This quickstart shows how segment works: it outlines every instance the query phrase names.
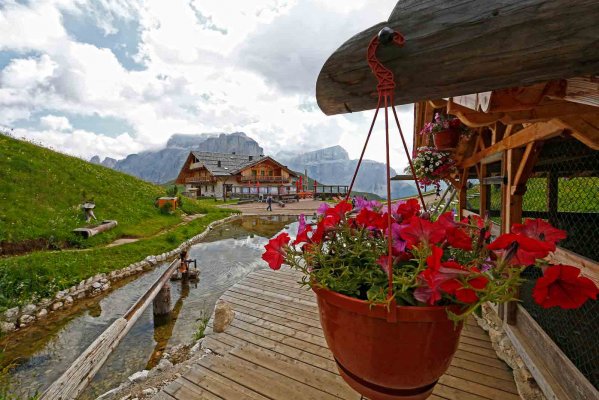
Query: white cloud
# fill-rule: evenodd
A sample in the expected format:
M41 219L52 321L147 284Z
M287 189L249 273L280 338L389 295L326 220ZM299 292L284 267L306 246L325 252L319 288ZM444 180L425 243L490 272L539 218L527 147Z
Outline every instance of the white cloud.
M67 117L62 116L48 115L44 116L40 118L40 124L42 128L46 128L50 130L59 131L69 131L73 129Z
M119 159L124 157L129 154L140 152L144 146L137 142L128 134L123 134L113 138L83 130L76 130L70 133L66 133L51 129L39 131L33 131L21 129L15 129L11 133L14 137L26 139L35 142L40 143L47 147L88 160L93 156L99 154Z
M48 84L49 80L54 74L58 66L48 55L45 54L37 58L32 57L24 59L12 59L10 63L0 72L0 85L4 88L11 88L21 90L25 90L34 88L40 85Z
M55 3L47 1L34 1L27 5L21 4L11 0L7 0L0 9L0 50L10 49L11 50L36 50L50 48L61 41L66 39L67 36L62 24L60 11Z
M95 2L80 0L38 0L24 5L11 1L0 7L0 49L19 53L0 73L0 123L8 125L43 114L38 129L19 130L21 135L39 140L63 151L87 157L95 154L116 157L164 144L172 133L245 131L272 154L282 150L302 151L340 144L355 158L359 156L372 114L326 117L315 107L314 86L320 68L330 53L352 35L388 17L396 0L367 1L285 0L227 1L102 0ZM139 24L138 60L143 60L146 70L130 71L123 67L111 49L76 41L62 25L61 12L66 10L77 17L91 16L106 38L117 32L119 19L134 20ZM132 128L128 134L114 138L72 128L69 120L57 120L60 113L123 119ZM376 131L366 156L383 161L384 141ZM402 109L401 116L408 139L411 135L411 113ZM400 150L398 141L392 143L393 151Z

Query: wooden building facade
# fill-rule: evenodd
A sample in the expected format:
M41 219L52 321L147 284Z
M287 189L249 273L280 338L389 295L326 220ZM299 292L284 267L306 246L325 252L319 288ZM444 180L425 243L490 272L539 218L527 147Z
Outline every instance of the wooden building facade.
M296 189L295 182L296 174L285 166L268 156L261 156L191 151L177 178L176 183L185 185L187 195L194 198L203 197L213 197L218 199L236 197L253 197L266 196L281 197L295 194Z
M495 223L494 234L509 232L511 225L527 218L541 218L568 232L568 237L554 254L552 262L574 265L599 285L599 98L599 5L598 1L516 0L485 2L466 0L453 2L405 0L398 2L388 19L352 37L330 56L320 72L316 88L318 105L328 115L375 109L377 105L376 82L366 63L366 48L371 38L385 25L400 31L405 38L405 46L383 48L378 57L394 73L397 86L395 97L396 105L414 103L414 148L429 144L418 132L439 113L455 116L475 132L470 138L462 141L453 155L459 171L446 179L458 192L460 215L489 215ZM538 276L531 272L521 289L520 300L499 308L490 305L511 343L547 399L599 399L599 301L589 301L579 310L540 309L531 299L531 289Z

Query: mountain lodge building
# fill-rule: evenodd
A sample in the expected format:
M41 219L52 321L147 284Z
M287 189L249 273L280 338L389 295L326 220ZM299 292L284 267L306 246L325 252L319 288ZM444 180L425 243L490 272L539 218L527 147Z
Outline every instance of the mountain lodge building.
M232 197L254 197L270 195L279 198L288 195L294 195L296 192L295 179L298 175L269 156L245 155L230 153L198 152L192 151L187 158L176 180L176 184L182 184L186 186L186 194L191 198L206 197L212 197L221 199Z

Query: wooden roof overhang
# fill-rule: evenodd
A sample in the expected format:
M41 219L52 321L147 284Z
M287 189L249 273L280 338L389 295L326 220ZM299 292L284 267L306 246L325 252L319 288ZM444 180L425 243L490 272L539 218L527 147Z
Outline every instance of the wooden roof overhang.
M382 63L394 72L397 85L395 96L397 105L485 92L498 89L526 86L541 82L594 74L599 71L599 10L595 0L520 0L488 1L466 0L454 1L432 0L404 0L398 2L388 19L352 37L330 56L322 68L316 84L316 94L318 105L325 114L330 115L374 109L377 101L376 82L366 62L366 49L371 38L385 25L402 32L406 43L401 49L393 46L379 50L378 56Z
M186 184L186 178L187 174L191 171L191 166L194 162L194 156L193 152L190 152L183 165L175 181L176 184ZM211 175L214 177L214 175L206 166L202 165L203 166L199 169L203 169L205 170Z
M297 177L297 173L293 171L286 166L278 162L270 156L266 156L247 164L236 170L231 173L235 175L247 169L251 168L260 164L268 161L280 168L288 172L291 177Z

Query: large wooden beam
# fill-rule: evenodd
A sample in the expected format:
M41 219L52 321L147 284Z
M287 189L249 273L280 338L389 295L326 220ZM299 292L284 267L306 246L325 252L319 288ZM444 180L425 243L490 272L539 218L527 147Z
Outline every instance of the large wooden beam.
M563 131L563 127L553 121L545 122L532 124L514 134L507 137L495 144L482 150L461 162L461 167L469 167L479 162L488 156L510 149L518 148L534 141L543 140L556 135Z
M596 73L599 69L599 10L596 0L518 0L488 1L466 0L454 1L432 0L404 0L397 3L387 22L382 22L352 37L330 56L320 72L316 86L317 101L324 113L329 115L373 109L377 104L376 82L366 63L366 49L370 40L385 25L401 31L406 40L404 48L391 47L381 49L379 56L382 62L393 71L398 85L394 100L399 104L485 92L496 89L530 85L535 83Z
M591 148L595 150L599 150L599 111L594 113L577 116L572 116L559 118L556 123L572 131L572 136Z

